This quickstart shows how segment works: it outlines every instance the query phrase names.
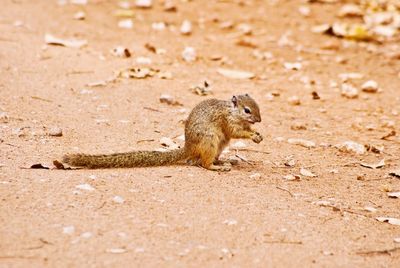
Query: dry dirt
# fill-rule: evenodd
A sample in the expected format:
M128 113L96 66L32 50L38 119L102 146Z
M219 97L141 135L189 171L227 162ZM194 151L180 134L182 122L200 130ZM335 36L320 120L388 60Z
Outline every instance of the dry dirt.
M165 12L159 0L148 10L134 9L133 29L120 29L114 11L118 9L118 1L91 1L86 5L60 5L55 1L3 0L0 15L0 231L0 267L298 267L400 267L400 244L394 241L400 237L400 226L377 221L376 217L400 218L400 199L389 198L387 192L400 191L400 179L387 174L399 166L400 139L396 135L385 140L380 139L398 125L400 108L399 78L400 62L386 54L396 43L351 42L309 31L312 26L333 21L340 4L306 4L302 1L176 1L177 12ZM193 106L209 97L228 99L235 93L249 93L259 102L263 121L255 126L266 139L259 145L246 141L248 151L238 151L245 160L228 173L218 173L191 166L97 170L55 170L23 169L39 162L52 168L52 161L69 152L105 153L160 148L160 138L169 137L182 144L177 137L183 134L182 121ZM120 79L104 86L91 87L86 84L111 78L116 70L140 66L138 56L152 59L150 66L172 74L172 78ZM357 87L369 79L377 81L382 91L375 94L360 92L357 99L343 98L333 82L341 85L340 73L362 73L363 78L350 81ZM362 155L340 152L334 145L348 140L385 148L383 153L368 152ZM45 46L44 37L46 32L64 38L87 39L88 45L80 49L57 46ZM220 67L250 71L257 75L254 79L237 80L224 77L215 71ZM213 96L199 96L188 90L191 86L201 84L206 79L211 85ZM317 146L310 149L287 143L288 138L302 138L316 142ZM186 46L195 47L198 57L195 62L185 62L180 55ZM110 49L120 45L132 51L132 58L119 58L110 54ZM301 176L300 180L286 181L284 175L300 173L300 167L312 171L317 177ZM172 106L158 102L161 94L173 95L184 106ZM192 34L186 37L178 32L184 18L193 22ZM360 166L360 162L376 163L384 158L386 165L378 170ZM272 59L262 60L252 56L255 49L272 53ZM254 32L245 37L236 26L247 22ZM171 26L163 31L152 30L151 23L162 21ZM146 43L167 50L164 55L155 54L145 48ZM286 70L283 63L302 62L301 70ZM310 6L312 15L305 17L297 11L300 5ZM46 135L52 127L61 127L62 138ZM287 99L296 94L302 103L292 106ZM86 11L86 20L74 20L77 11ZM220 24L232 20L233 29L221 29ZM75 188L83 183L94 187L92 191ZM296 161L293 167L283 165L289 157ZM250 39L248 46L236 45L237 41ZM312 99L311 91L317 91L321 99ZM232 148L226 156L234 156L236 152ZM281 93L271 100L270 92ZM210 60L215 56L222 56L223 60ZM365 207L375 208L375 212L367 211Z

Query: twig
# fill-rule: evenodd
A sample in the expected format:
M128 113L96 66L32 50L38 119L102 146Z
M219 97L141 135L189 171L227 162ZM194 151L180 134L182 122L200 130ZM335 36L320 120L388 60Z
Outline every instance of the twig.
M151 111L160 112L161 114L161 111L154 108L148 107L143 107L143 109L150 110Z
M235 150L240 151L245 151L254 152L266 154L271 154L271 152L257 150L253 149L243 148L239 148Z
M396 251L400 250L400 247L396 247L394 248L386 249L382 250L378 250L366 251L356 252L356 254L361 255L368 255L383 254L387 254L391 256L391 252L392 253Z
M278 186L275 187L278 189L284 191L290 194L291 197L295 197L294 196L288 189Z
M153 139L145 139L141 140L139 140L138 139L137 144L144 142L152 142L156 140Z
M99 210L105 206L106 202L105 200L96 210Z
M271 241L263 241L264 243L279 244L300 244L298 245L302 244L302 241L294 241L278 240L275 240Z
M255 164L245 159L239 155L237 154L235 154L235 158L236 157L245 162L251 165L253 165Z
M88 70L72 70L74 71L67 72L66 75L69 75L82 74L94 73L94 71Z
M32 100L33 99L39 100L47 102L53 102L50 100L46 99L36 96L31 96Z
M37 256L30 256L14 255L15 256L10 255L8 256L0 256L0 259L11 259L16 258L29 259L40 258Z

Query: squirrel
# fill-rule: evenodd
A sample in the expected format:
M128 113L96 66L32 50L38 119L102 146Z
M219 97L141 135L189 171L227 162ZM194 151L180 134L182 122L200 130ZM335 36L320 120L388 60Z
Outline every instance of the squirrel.
M199 165L209 170L218 171L229 171L231 164L238 162L219 160L219 156L232 138L241 139L250 139L256 143L260 143L263 139L262 135L251 129L251 125L257 122L261 122L260 110L256 101L247 94L242 95L235 95L228 101L213 99L204 100L194 107L187 119L185 123L185 144L183 148L167 151L136 151L103 155L73 154L64 155L63 162L73 166L77 166L91 168L111 168L161 166L177 164L186 160L189 163Z

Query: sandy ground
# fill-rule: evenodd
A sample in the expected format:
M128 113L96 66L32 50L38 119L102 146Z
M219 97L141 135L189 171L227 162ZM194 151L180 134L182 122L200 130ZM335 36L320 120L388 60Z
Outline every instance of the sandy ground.
M165 12L159 1L149 10L134 9L133 29L120 29L114 13L118 8L118 1L92 1L85 5L58 5L56 1L2 0L0 19L0 267L322 267L400 267L400 244L395 242L400 236L400 226L377 221L376 217L400 218L400 199L388 198L388 192L400 191L400 179L388 174L400 166L399 159L400 139L396 135L385 140L380 138L398 127L400 107L399 78L400 62L387 53L396 49L397 43L351 42L309 31L316 24L333 22L340 4L306 4L302 1L176 1L177 12ZM237 151L244 160L229 173L218 173L191 166L97 170L40 170L23 168L39 163L52 167L52 161L69 152L107 153L160 148L160 138L167 137L182 145L183 121L194 105L207 98L229 99L236 93L249 93L259 102L263 121L255 126L266 139L258 145L245 140L247 151ZM108 79L119 69L142 66L137 57L151 58L150 67L171 73L172 78L120 79L97 88L86 84ZM360 92L357 99L342 98L340 91L342 73L360 73L364 77L349 81L358 88L369 79L377 81L382 91L375 94ZM333 146L349 140L384 148L382 153L367 152L361 155L341 152ZM89 45L80 48L45 46L44 37L47 32L62 38L86 39ZM222 67L256 73L256 78L238 80L221 76L216 70ZM189 90L192 86L201 84L205 79L211 84L213 96L199 96ZM195 48L198 60L185 63L180 54L187 46ZM131 50L132 58L118 58L109 53L117 45ZM288 143L289 137L315 141L316 147L308 148ZM180 25L185 18L193 22L192 35L186 36L179 33ZM184 106L172 106L158 101L162 93L171 95ZM376 163L385 158L385 166L379 169L363 168L359 163ZM300 71L284 69L284 62L301 62ZM162 32L152 29L152 22L165 22L170 26ZM241 23L251 25L252 35L244 35L237 26ZM53 127L61 127L63 134L60 138L47 135ZM309 7L312 15L305 17L297 11L301 4ZM255 50L272 53L263 60L253 56ZM147 43L167 53L158 55L145 48ZM86 13L86 20L76 20L72 17L78 10ZM287 99L298 95L301 105L292 105ZM301 167L313 173L316 177L300 175ZM283 179L288 174L301 176L293 181ZM317 92L321 99L312 99L312 91ZM232 147L226 156L233 156L237 153ZM76 188L87 183L92 190ZM271 92L280 94L272 98Z

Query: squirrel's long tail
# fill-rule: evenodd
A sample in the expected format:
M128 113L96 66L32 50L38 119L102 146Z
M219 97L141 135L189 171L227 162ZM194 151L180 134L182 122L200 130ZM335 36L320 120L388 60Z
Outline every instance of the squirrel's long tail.
M161 166L175 164L186 158L185 148L162 152L160 151L136 151L124 153L120 153L105 155L72 154L64 155L63 162L72 166L92 168L119 168L138 167Z

